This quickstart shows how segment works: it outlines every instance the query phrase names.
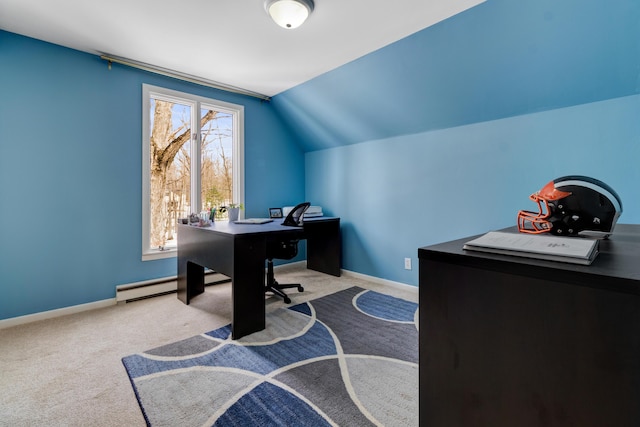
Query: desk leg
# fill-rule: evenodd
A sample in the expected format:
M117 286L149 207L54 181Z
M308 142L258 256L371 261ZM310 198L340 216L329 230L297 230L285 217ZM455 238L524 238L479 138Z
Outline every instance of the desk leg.
M204 292L204 267L187 260L178 260L178 278L177 295L179 300L188 305L192 298Z
M307 243L307 268L327 274L340 277L341 273L341 245L340 224L340 220L331 220L329 221L309 221L304 224Z
M204 266L207 266L207 261L203 254L206 253L207 241L202 239L207 235L194 227L185 226L178 224L177 274L178 272L177 295L178 299L187 305L192 298L204 292Z
M234 246L234 260L232 284L232 303L233 307L232 320L232 339L237 339L243 336L265 329L265 262L266 244L265 239L236 239Z

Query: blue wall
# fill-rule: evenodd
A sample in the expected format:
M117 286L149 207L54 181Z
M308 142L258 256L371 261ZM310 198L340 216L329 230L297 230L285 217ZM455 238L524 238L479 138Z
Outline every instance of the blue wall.
M275 97L273 102L306 149L306 199L343 219L343 265L346 269L386 279L417 285L417 248L515 224L517 210L535 208L528 196L552 179L569 174L584 174L603 180L619 192L625 207L620 222L640 223L640 172L640 3L636 0L524 0L490 0ZM405 271L403 259L412 257L414 270Z
M417 285L417 247L515 224L516 210L532 207L528 195L552 179L565 174L586 174L603 180L618 191L625 205L621 223L640 223L639 163L640 157L640 3L636 0L489 0L480 5L274 97L271 103L202 87L116 65L110 70L94 56L0 31L0 315L0 319L110 298L119 284L175 274L175 259L141 262L141 84L147 83L245 105L246 215L263 216L267 207L293 204L303 198L323 206L327 214L343 217L344 268L386 279ZM403 270L405 256L414 259L413 271Z
M0 319L113 298L116 285L177 274L175 258L141 262L141 146L142 84L146 83L245 105L245 204L247 216L265 216L267 207L293 204L304 198L304 155L270 104L251 98L186 83L115 64L111 69L98 57L6 32L0 31L0 295Z
M436 243L515 225L517 210L537 208L527 197L552 179L569 174L582 174L603 180L618 192L625 206L620 223L640 223L640 95L636 95L556 110L363 143L308 153L306 157L306 198L325 207L330 214L342 217L343 233L343 267L348 270L408 284L418 284L417 248ZM404 257L413 258L413 271L404 270Z

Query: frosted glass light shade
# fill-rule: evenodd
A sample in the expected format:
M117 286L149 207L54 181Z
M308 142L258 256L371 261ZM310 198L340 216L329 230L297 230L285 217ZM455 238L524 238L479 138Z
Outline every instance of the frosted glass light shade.
M293 29L299 27L307 18L313 9L314 5L312 0L267 0L265 4L265 8L275 23L286 29Z

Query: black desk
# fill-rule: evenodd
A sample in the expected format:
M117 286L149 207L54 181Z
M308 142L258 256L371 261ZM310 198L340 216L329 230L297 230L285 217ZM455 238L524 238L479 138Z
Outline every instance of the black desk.
M340 276L340 218L321 218L305 219L304 228L283 226L280 220L264 224L236 224L225 222L216 222L210 227L200 227L178 224L178 298L187 305L193 297L204 292L204 268L206 267L230 277L232 281L232 338L236 339L265 328L265 305L264 301L266 244L269 239L296 238L307 239L307 267L336 276Z
M479 426L582 426L610 426L623 427L640 426L640 225L619 224L610 239L601 241L600 253L591 266L585 266L468 251L462 249L463 244L475 236L419 249L420 315L420 425L432 427Z

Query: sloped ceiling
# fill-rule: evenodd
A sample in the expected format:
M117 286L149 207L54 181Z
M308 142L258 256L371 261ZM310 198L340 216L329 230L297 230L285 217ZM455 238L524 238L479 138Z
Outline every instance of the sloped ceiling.
M305 152L521 115L640 93L640 3L636 0L565 0L561 2L554 0L490 0L281 94L272 100L273 105L289 122ZM549 151L549 147L541 146L541 151Z

